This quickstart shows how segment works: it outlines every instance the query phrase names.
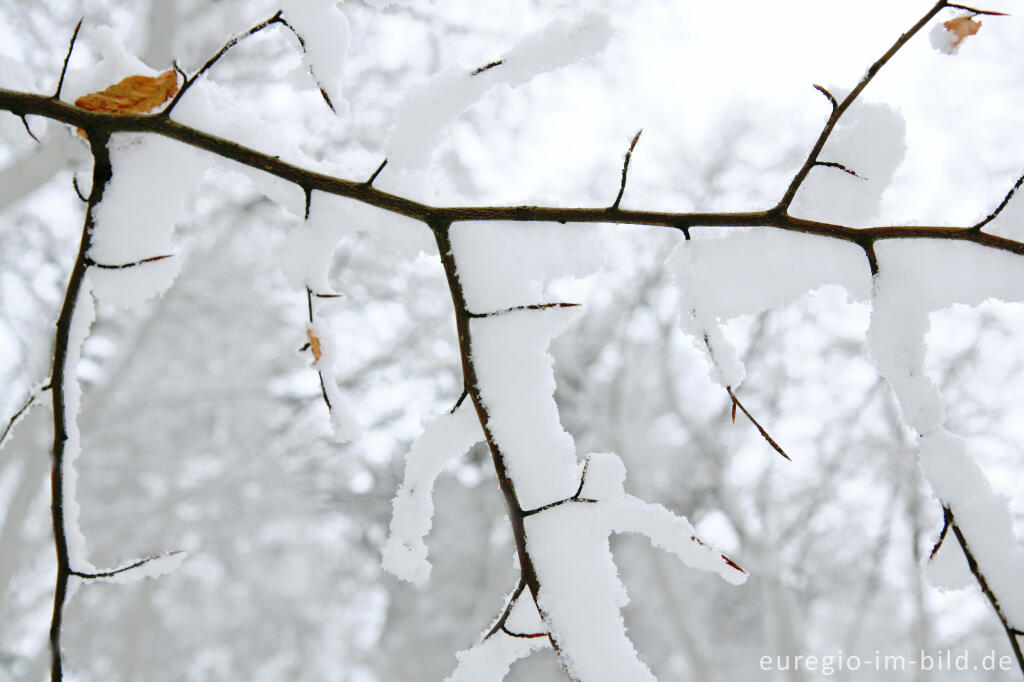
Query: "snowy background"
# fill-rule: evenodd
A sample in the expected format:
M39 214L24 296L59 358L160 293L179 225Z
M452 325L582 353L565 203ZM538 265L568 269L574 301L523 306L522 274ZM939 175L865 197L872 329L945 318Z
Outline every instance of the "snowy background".
M200 161L159 140L114 152L138 157L119 187L122 232L100 236L95 254L116 263L152 255L153 241L132 242L132 221L174 211L159 250L176 254L155 277L93 282L100 302L78 369L82 390L79 519L93 565L111 567L138 556L182 548L190 557L169 577L126 585L92 584L69 603L65 631L68 679L441 681L490 622L516 580L511 533L487 451L464 435L466 455L428 466L437 477L426 584L401 582L380 566L407 452L424 424L456 402L462 387L448 288L426 228L364 209L342 227L331 223L332 202L314 194L309 224L302 225L302 193L219 165ZM552 345L558 409L578 453L616 452L627 468L626 492L687 516L702 537L738 561L751 575L740 588L681 564L640 536L613 536L612 551L631 600L622 613L640 656L660 680L815 679L815 675L762 671L762 655L906 655L940 651L1010 654L1000 625L978 589L940 592L921 568L942 526L942 511L917 462L917 444L891 389L881 377L916 361L940 389L905 388L899 404L921 405L913 428L930 434L929 404L944 402L947 430L962 437L1019 524L1024 518L1021 481L1024 309L984 300L989 293L1020 300L1020 264L952 245L880 244L879 260L900 266L878 286L894 293L872 323L864 257L793 236L742 232L726 247L699 228L692 243L656 228L525 229L484 239L467 224L452 232L475 309L530 303L476 257L517 247L546 269L589 277L549 281L547 298L584 303ZM928 6L917 2L820 3L534 2L350 2L340 6L348 25L348 55L325 74L338 114L327 109L289 32L270 29L236 48L182 104L180 120L350 179L365 179L387 154L395 159L374 186L434 204L608 205L618 189L622 154L641 127L622 207L661 210L758 210L777 202L829 111L814 82L841 94ZM826 152L866 177L815 175L793 213L852 225L971 224L990 212L1024 169L1024 22L989 17L954 57L940 53L920 34L871 84L845 138L840 130ZM0 425L48 373L52 331L83 216L70 179L88 184L88 149L64 127L29 118L39 146L6 114L0 129ZM12 1L0 5L0 86L51 92L74 22L85 17L67 86L70 99L124 76L95 68L101 57L195 70L227 39L277 10L266 2L158 0L121 3ZM0 452L0 681L42 678L54 567L47 483L48 413L32 411ZM449 96L453 124L437 127L436 146L419 148L425 129L394 127L417 89L515 52L524 34L583 17L608 43L591 57L533 78L493 69L464 105ZM345 295L317 302L317 335L334 341L318 368L334 381L350 413L333 429L308 354L304 281ZM709 373L703 352L680 328L680 308L723 318L721 344L734 347L736 366ZM715 378L744 366L741 399L795 460L782 461L742 417L732 424L728 397ZM933 313L925 345L894 359L883 342L921 320L908 286ZM835 673L849 680L1018 679L1018 673L927 673L907 671ZM549 650L514 665L509 680L564 680ZM791 293L760 285L789 275L792 252L817 261ZM345 39L312 21L311 55ZM1020 239L1023 227L1008 216L990 230ZM342 240L328 261L295 256ZM952 271L973 285L961 293L946 285ZM936 580L963 572L954 553ZM1013 12L1015 3L1000 0L984 8ZM555 336L560 320L528 337ZM605 12L608 31L585 17Z

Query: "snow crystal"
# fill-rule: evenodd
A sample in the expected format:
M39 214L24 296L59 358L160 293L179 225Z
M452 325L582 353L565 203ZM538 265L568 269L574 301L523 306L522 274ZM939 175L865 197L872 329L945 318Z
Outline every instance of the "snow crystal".
M390 525L390 535L383 549L383 568L400 578L415 583L422 583L428 579L431 567L427 559L427 548L423 540L431 528L434 506L432 495L434 482L448 459L461 455L483 439L483 432L472 404L467 399L453 414L444 413L425 425L422 433L407 453L404 480L393 502L393 514Z
M939 21L933 26L929 33L930 44L938 51L947 54L952 55L957 53L959 49L960 41L955 33L947 29L943 22Z
M871 286L870 270L863 250L855 244L813 235L766 228L760 228L717 238L681 239L666 262L680 291L681 329L707 348L716 379L721 385L736 387L743 382L745 371L734 348L724 336L719 323L743 314L751 314L790 303L826 285L841 285L853 300L865 300L870 296Z
M539 74L566 66L601 51L613 34L606 15L590 12L573 24L555 20L543 28L526 35L490 68L472 71L454 67L447 68L411 89L399 105L397 121L390 132L386 147L388 162L398 167L415 168L424 165L430 152L436 145L444 129L492 87L500 83L515 87L524 84Z
M208 164L207 155L184 144L155 135L117 134L111 137L109 147L113 174L93 215L95 223L89 255L96 263L107 265L124 265L145 259L173 253L172 242L174 227L182 215L185 201L198 185ZM171 285L180 267L179 260L171 258L116 270L94 269L93 280L97 297L102 301L122 305L136 305L155 295L161 294Z
M878 216L883 195L905 155L905 122L901 114L887 104L861 102L858 98L842 117L818 157L819 161L839 163L858 174L859 178L835 167L819 166L812 168L794 199L790 212L802 218L838 223L853 227L866 226ZM845 94L837 90L832 91L838 99Z
M341 85L343 68L349 48L350 38L349 24L346 16L337 6L337 0L284 0L281 4L285 18L303 40L303 60L317 84L327 95L337 114L344 114L349 106L342 95Z
M318 340L321 356L310 365L319 372L327 399L330 404L330 421L336 440L341 443L357 440L361 437L362 429L358 418L352 410L337 385L336 362L338 357L337 344L329 328L318 318L314 316L314 322L308 325L308 335Z

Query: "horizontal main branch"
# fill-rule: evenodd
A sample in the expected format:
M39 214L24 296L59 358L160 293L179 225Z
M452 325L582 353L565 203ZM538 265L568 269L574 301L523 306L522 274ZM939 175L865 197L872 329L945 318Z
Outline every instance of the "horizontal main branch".
M760 211L714 212L670 212L626 210L615 207L474 206L466 207L436 207L376 189L363 181L354 181L330 176L287 163L279 158L156 115L107 114L78 108L51 97L0 89L0 108L19 116L41 116L103 135L134 132L160 135L265 172L292 183L308 192L315 190L348 198L423 222L430 226L469 221L551 222L566 223L602 223L671 228L687 230L692 227L769 227L833 238L867 247L879 240L923 238L967 241L998 250L1024 255L1024 243L982 232L971 226L888 225L860 229L836 224L797 218L776 207Z

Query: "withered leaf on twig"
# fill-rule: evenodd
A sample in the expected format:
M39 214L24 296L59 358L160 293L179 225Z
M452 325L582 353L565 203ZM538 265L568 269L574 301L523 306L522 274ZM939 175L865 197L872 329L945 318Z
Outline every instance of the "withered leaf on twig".
M178 92L178 76L174 70L168 70L154 77L136 75L127 77L103 90L85 95L76 99L75 106L91 111L122 114L139 114L149 112L165 102ZM79 134L86 138L85 132L79 129Z
M966 37L976 34L980 29L982 22L974 19L972 16L964 15L944 22L944 25L947 30L955 35L950 45L951 47L955 47L961 43Z
M178 92L178 76L174 70L168 70L154 77L134 75L126 78L104 90L79 97L75 102L75 106L92 111L111 113L131 114L148 112L166 101Z
M322 353L320 340L313 332L311 328L307 328L306 334L309 340L310 348L316 362L319 362Z

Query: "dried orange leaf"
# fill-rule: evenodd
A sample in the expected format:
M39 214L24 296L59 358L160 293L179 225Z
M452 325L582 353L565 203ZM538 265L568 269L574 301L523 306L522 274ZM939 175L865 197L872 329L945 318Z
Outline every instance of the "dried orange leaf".
M154 77L136 75L128 77L102 91L82 96L75 101L75 106L92 111L108 113L133 114L145 113L152 110L174 96L178 90L178 77L175 71L169 70Z
M976 34L980 29L982 23L967 15L963 15L945 22L944 23L946 30L954 34L951 44L952 48L958 45L967 37Z
M306 334L310 344L310 348L314 356L315 362L319 362L322 353L321 348L321 343L319 338L313 334L312 328L307 328Z

